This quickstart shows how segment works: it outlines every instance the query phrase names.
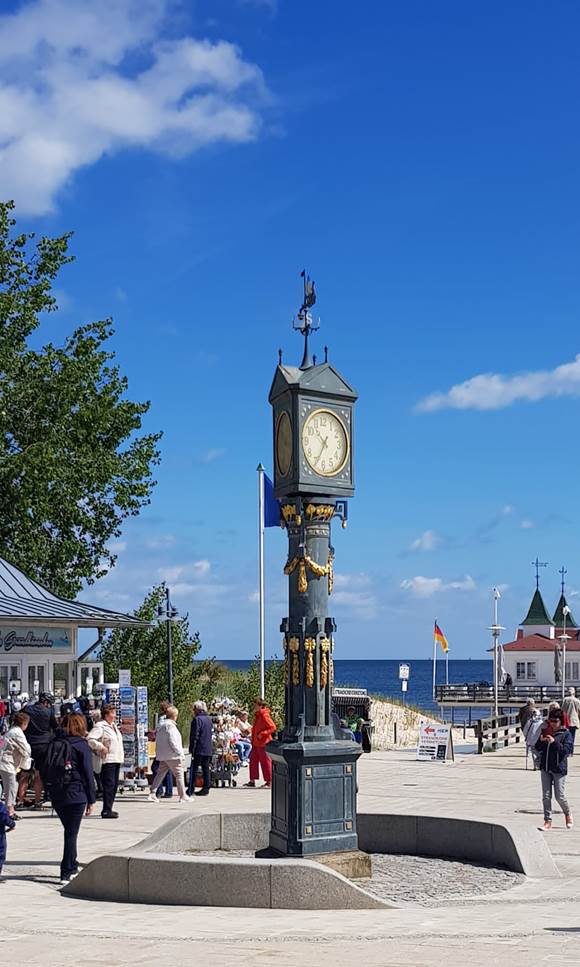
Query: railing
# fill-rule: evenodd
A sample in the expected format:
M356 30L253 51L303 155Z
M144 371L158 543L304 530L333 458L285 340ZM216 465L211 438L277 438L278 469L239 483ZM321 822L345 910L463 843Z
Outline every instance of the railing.
M512 744L519 744L523 737L522 728L516 713L485 719L481 719L476 722L474 727L478 745L478 755L485 751L494 751L502 747L506 747Z
M494 690L491 684L482 682L460 685L437 685L435 689L435 701L441 705L450 704L493 704L494 698ZM525 685L517 684L509 687L501 686L498 690L498 705L524 703L527 699L532 698L538 703L548 703L562 698L562 685L543 686L537 685Z

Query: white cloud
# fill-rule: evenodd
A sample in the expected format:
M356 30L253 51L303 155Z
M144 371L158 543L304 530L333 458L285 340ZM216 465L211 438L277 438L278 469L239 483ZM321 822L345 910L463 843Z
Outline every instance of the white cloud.
M167 566L158 568L158 574L161 580L166 581L169 585L180 580L197 580L205 578L209 575L211 568L210 562L205 558L200 560L179 565ZM175 594L175 588L172 589Z
M347 608L352 611L357 618L364 621L372 621L377 617L378 611L378 602L375 594L371 591L362 591L354 589L338 591L333 594L332 599L336 605Z
M213 462L221 458L225 455L226 451L224 448L213 448L206 451L201 455L200 459L202 463L208 464Z
M520 528L525 529L530 529L534 527L535 526L533 521L529 519L523 519L520 523Z
M512 376L491 373L478 375L452 387L448 391L434 393L419 401L415 408L418 412L433 412L445 409L473 409L482 411L505 408L518 401L534 402L549 397L580 396L580 353L574 360L547 371L534 371Z
M155 537L145 539L145 546L151 549L161 549L170 547L175 543L176 539L175 535L171 534L162 534Z
M186 36L166 38L172 0L36 0L0 17L0 178L3 197L14 197L21 212L38 215L52 210L58 193L79 169L127 148L142 148L178 158L217 142L243 143L256 139L261 127L260 111L267 98L260 68L244 60L238 48L226 41L211 42Z
M400 585L401 589L411 592L414 596L424 598L430 597L438 593L450 591L471 591L475 590L476 586L475 582L471 576L467 575L462 580L446 582L441 577L429 578L422 576L416 576L412 578L403 580Z
M355 574L344 574L336 573L334 576L334 586L338 588L359 589L367 586L370 584L370 580L369 576L363 573Z
M441 543L441 539L433 530L428 530L423 532L420 536L411 543L410 548L411 551L432 551Z
M108 543L108 550L113 554L119 554L127 549L127 542L122 540L115 540Z

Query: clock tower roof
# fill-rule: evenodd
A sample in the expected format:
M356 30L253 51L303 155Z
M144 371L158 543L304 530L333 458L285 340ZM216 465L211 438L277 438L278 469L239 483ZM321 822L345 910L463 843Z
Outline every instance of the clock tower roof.
M269 401L273 402L278 396L289 391L295 393L300 391L324 397L354 401L358 398L357 392L340 374L330 363L327 362L304 369L281 364L277 366L269 396Z

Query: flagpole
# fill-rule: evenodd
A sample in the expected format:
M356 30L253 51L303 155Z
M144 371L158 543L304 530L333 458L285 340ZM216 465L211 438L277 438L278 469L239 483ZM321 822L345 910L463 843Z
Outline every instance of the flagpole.
M437 624L436 618L434 623L433 642L433 700L435 703L436 693L436 677L437 647L437 643L435 635Z
M265 699L265 613L264 590L264 528L265 524L264 515L264 477L265 469L261 463L257 466L258 478L258 498L259 520L259 544L258 553L259 575L259 651L260 673L260 698Z
M446 653L446 685L449 685L449 648L448 646Z

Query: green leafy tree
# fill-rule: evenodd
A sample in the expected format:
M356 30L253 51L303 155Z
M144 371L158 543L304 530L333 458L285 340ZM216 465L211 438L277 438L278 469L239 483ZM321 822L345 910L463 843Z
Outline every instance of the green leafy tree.
M58 309L51 288L61 268L73 259L68 253L70 233L59 238L35 240L34 234L15 234L12 202L0 205L0 553L61 596L74 597L82 586L106 574L117 558L107 547L112 538L119 536L122 522L149 502L154 482L151 469L159 462L159 434L137 435L150 404L132 402L126 398L127 381L113 362L114 354L102 347L114 331L109 319L78 328L59 347L50 342L39 350L30 345L30 338L40 326L40 315Z
M265 670L265 699L272 712L274 720L279 728L283 727L284 717L285 688L284 681L284 663L275 659L266 663ZM260 668L259 659L255 659L247 672L237 674L230 684L231 697L237 701L239 705L245 707L251 712L255 701L260 695Z
M114 629L106 639L99 655L104 662L106 681L117 681L119 668L131 669L133 684L148 687L149 706L152 713L156 712L160 702L168 698L167 669L167 631L165 622L157 622L157 608L165 600L165 585L161 584L151 590L140 607L135 612L135 616L143 620L152 622L150 627L134 629ZM181 711L180 726L189 721L189 713L192 702L199 697L199 667L193 661L201 646L199 633L190 634L188 616L172 621L172 642L174 703Z

